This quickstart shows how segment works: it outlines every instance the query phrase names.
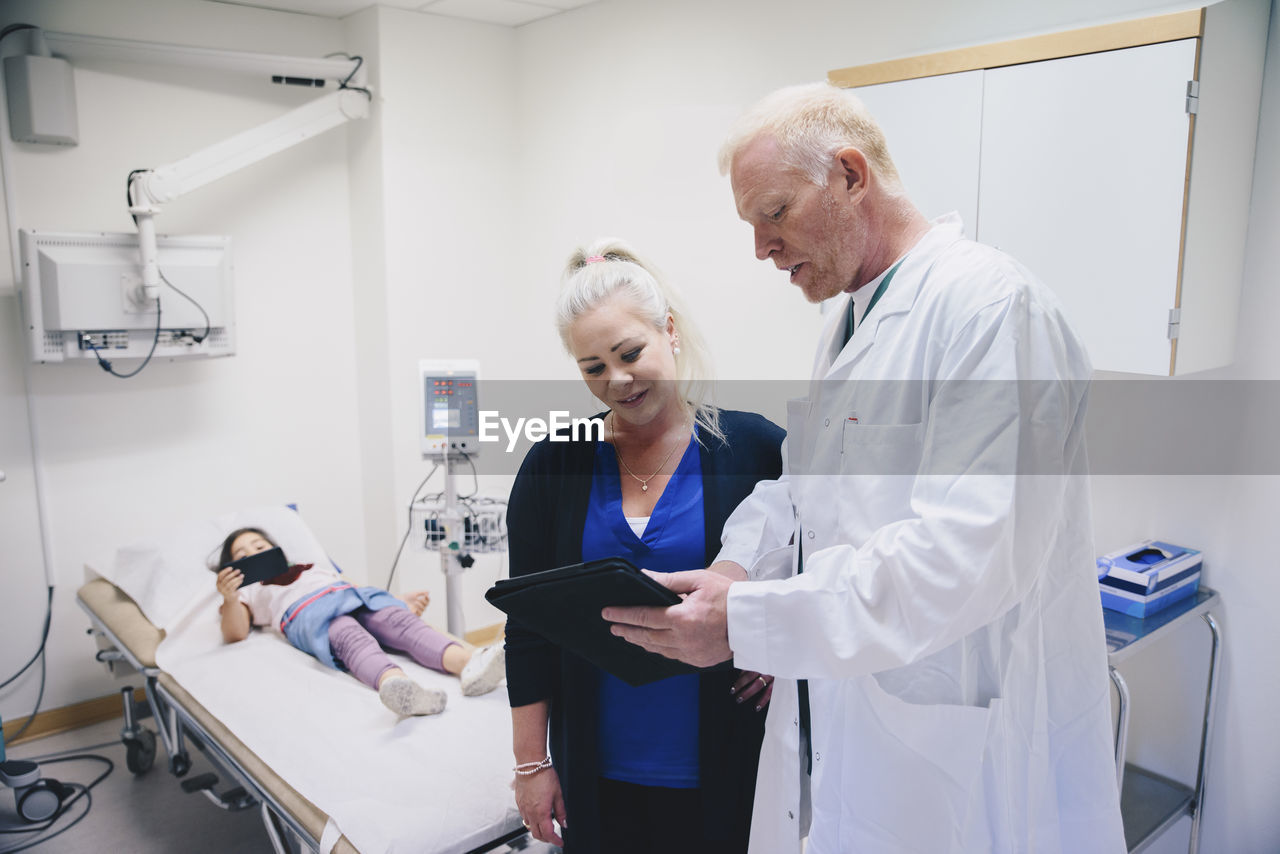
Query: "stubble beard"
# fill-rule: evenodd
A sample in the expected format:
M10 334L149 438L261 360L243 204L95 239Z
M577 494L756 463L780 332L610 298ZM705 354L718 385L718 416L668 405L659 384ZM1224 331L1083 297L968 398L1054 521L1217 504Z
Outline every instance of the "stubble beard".
M840 206L830 193L824 193L821 200L823 220L818 236L818 243L830 249L830 258L838 259L844 255L841 249L850 246L865 246L866 225L847 208ZM852 285L854 273L840 270L836 263L824 270L813 269L809 282L800 285L804 296L809 303L819 304L846 291Z

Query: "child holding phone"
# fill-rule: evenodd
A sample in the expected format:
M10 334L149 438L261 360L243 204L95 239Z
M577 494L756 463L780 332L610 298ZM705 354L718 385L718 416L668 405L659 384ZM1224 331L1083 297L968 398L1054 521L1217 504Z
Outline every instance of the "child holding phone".
M278 547L263 530L245 527L231 532L223 542L217 570L217 588L223 599L220 611L223 640L231 644L246 638L252 626L270 626L297 647L331 667L345 670L378 692L381 702L399 715L429 715L443 711L447 694L415 683L384 651L402 651L426 668L459 676L463 695L474 696L494 690L505 674L504 652L501 642L475 651L428 626L419 619L429 600L425 591L409 594L407 603L376 587L354 587L328 566L288 565L286 571L259 583L244 584L244 574L231 563Z

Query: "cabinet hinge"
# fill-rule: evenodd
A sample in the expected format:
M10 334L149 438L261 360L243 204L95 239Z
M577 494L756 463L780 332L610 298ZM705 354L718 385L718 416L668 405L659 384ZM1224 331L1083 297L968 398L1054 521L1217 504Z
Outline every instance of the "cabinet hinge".
M1186 113L1194 115L1198 114L1199 94L1200 85L1197 80L1192 80L1187 82L1186 97Z
M1180 308L1173 308L1169 310L1167 337L1171 340L1179 338L1180 329Z

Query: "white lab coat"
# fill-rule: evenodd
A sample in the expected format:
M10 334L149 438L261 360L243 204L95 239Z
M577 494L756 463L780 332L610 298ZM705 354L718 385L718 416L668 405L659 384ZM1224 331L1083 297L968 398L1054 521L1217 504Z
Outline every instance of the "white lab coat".
M838 336L845 312L833 311L822 337L808 398L788 403L786 472L781 480L762 483L726 524L720 557L746 565L754 582L732 585L728 601L729 638L737 666L777 675L757 782L751 850L755 854L798 852L812 806L807 854L988 853L1103 854L1125 851L1113 755L1104 634L1096 584L1082 420L1091 366L1049 291L1007 255L964 239L958 219L942 217L909 253L882 298L843 350ZM796 682L809 679L813 769L806 781L799 750ZM797 574L795 542L802 546L803 573Z

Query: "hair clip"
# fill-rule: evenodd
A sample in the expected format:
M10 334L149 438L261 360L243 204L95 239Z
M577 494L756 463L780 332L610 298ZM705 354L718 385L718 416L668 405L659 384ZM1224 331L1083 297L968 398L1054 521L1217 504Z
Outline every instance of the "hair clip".
M593 255L585 258L584 263L586 265L606 261L606 257L602 255Z

